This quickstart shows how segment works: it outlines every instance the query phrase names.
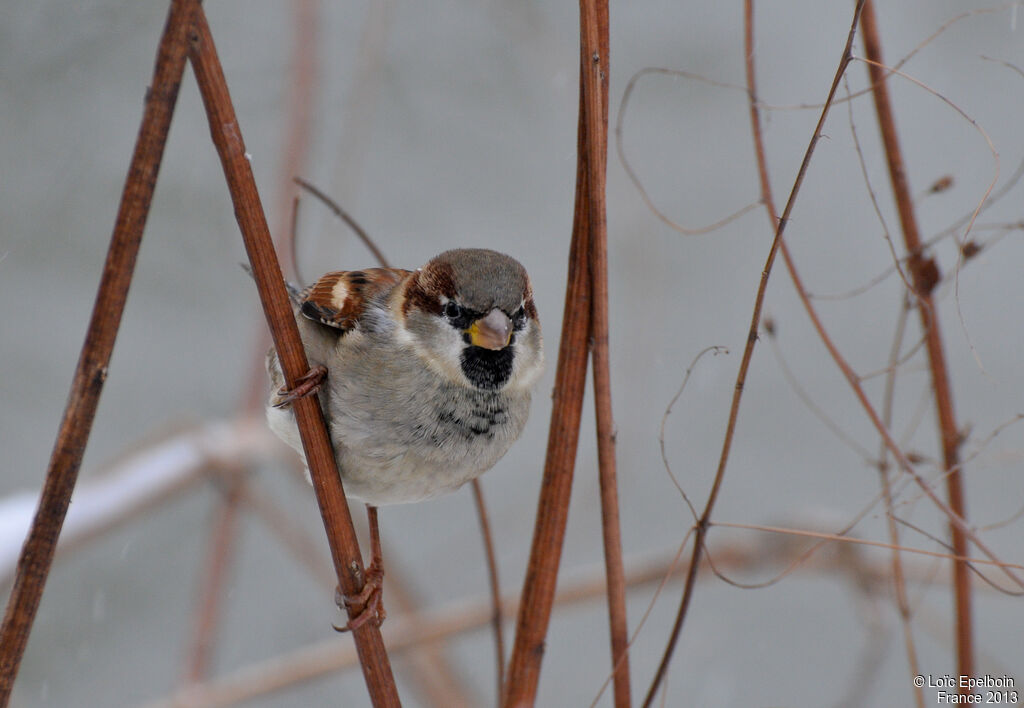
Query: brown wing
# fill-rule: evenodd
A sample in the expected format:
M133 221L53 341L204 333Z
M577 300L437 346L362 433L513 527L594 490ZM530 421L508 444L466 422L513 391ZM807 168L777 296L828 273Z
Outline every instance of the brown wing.
M300 294L299 309L304 316L325 325L345 331L355 326L369 302L384 295L411 273L407 270L391 268L372 268L356 271L338 271L326 273Z

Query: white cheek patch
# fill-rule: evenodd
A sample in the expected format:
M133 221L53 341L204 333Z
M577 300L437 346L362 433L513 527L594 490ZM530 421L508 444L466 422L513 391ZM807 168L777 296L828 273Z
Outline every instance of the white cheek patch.
M517 334L516 355L513 364L513 373L506 388L520 390L531 389L544 372L544 361L543 344L538 336L537 341L538 347L530 356L519 342L525 340L529 334L535 334L533 323L528 323L522 332ZM522 335L522 339L518 338Z
M465 345L462 338L462 333L445 323L443 331L446 333L441 337L442 343L440 350L440 360L435 367L449 378L458 381L466 381L465 376L462 371L461 362L462 355Z
M395 340L400 346L413 349L418 351L419 353L421 349L416 339L408 329L404 326L404 322L399 321L394 331Z
M396 341L402 346L413 350L422 361L435 373L450 380L465 381L465 377L461 368L461 356L464 345L461 333L445 323L440 329L440 335L437 342L438 346L436 351L427 347L411 332L403 324L396 327Z

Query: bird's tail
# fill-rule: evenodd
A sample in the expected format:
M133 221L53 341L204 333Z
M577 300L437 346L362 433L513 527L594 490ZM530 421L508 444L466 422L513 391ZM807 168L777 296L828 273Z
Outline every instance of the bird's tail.
M293 307L297 307L301 304L303 297L303 290L294 284L285 279L284 282L288 295ZM242 269L252 277L254 278L252 270L250 265L244 262L239 264Z

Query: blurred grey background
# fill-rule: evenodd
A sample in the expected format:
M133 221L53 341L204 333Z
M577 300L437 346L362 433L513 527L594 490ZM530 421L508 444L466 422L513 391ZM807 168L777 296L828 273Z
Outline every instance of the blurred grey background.
M382 3L315 2L315 80L309 147L300 172L352 212L396 265L413 268L450 246L483 246L512 253L532 274L548 346L549 364L524 439L483 481L495 526L503 584L513 590L522 583L541 473L561 318L575 169L578 39L575 3L499 2ZM0 6L0 439L4 457L0 495L39 490L86 327L167 9L167 2L7 0ZM662 465L657 436L663 412L695 355L709 345L725 345L732 354L702 359L666 425L666 451L676 477L694 503L702 506L717 464L732 388L771 231L760 209L707 236L684 237L658 221L628 179L613 146L608 166L613 379L625 551L629 559L675 551L693 518ZM191 72L187 69L132 290L81 477L88 481L112 460L179 425L233 417L246 396L263 325L230 202ZM15 691L17 706L132 706L165 696L181 686L205 558L222 493L202 483L59 560L51 575ZM844 574L797 573L765 589L745 590L711 579L699 585L668 682L668 705L764 705L909 705L910 681L894 606L880 596L868 603ZM1022 411L1021 231L998 228L1023 218L1019 186L980 217L973 238L986 246L953 280L957 246L947 237L933 248L943 273L940 313L965 445L968 515L980 527L1010 518L1024 501L1020 427L993 432ZM832 434L799 398L764 336L754 359L716 520L838 530L878 497L877 471ZM709 224L758 198L745 92L681 78L647 76L636 85L623 126L623 147L659 209L688 226ZM289 2L215 0L206 7L272 229L289 221L285 145L295 8ZM834 107L787 234L803 276L815 295L843 294L867 284L892 262L854 152L847 104ZM252 515L242 515L213 666L221 674L334 635L333 588L313 581ZM999 153L999 190L1023 158L1024 77L1024 44L1016 7L966 17L914 56L903 68L960 107L986 131ZM682 69L743 86L742 3L612 3L612 127L629 77L645 66ZM975 208L993 179L995 162L981 134L943 101L905 80L892 81L897 120L923 232L931 237ZM438 501L381 512L389 565L400 568L426 610L486 594L486 575L470 492L465 490ZM792 0L757 7L757 54L760 97L775 107L817 103L826 96L854 5ZM765 307L776 323L778 349L800 384L848 436L877 455L878 438L813 331L779 262ZM538 696L540 705L589 705L609 668L605 605L593 601L555 612ZM903 296L893 275L856 297L815 300L830 332L860 374L885 368ZM1021 601L979 585L975 603L979 670L1023 680ZM954 671L946 565L905 555L937 581L910 584L921 670L936 675ZM563 568L591 568L602 558L591 401L587 400ZM369 255L320 204L304 197L298 224L300 265L307 279L327 270L373 265ZM933 480L938 453L926 369L919 355L899 371L894 430ZM957 14L989 7L979 1L909 0L878 7L886 58L894 63ZM765 111L765 137L776 199L782 206L818 115L816 109ZM634 696L642 697L664 645L682 585L672 581L655 605L632 651ZM282 457L255 470L251 480L324 546L311 490L290 480ZM493 702L491 635L482 628L451 640L446 648L474 703ZM260 706L366 705L362 677L352 670L251 702ZM886 223L900 243L870 98L863 95L850 110ZM915 488L904 487L900 515L942 539L946 527ZM982 532L1004 559L1020 562L1020 521ZM710 543L773 546L780 539L756 532L716 528ZM876 504L853 533L885 542L884 510ZM649 584L629 594L630 627L634 629L655 593ZM770 559L736 575L745 582L767 581L786 565ZM401 658L395 661L405 705L422 705ZM905 544L940 551L941 545L904 528ZM849 70L851 91L864 87L866 68L857 62ZM929 197L928 186L949 173L954 188ZM879 406L884 382L877 375L864 384ZM874 548L862 555L885 564L889 554ZM915 315L906 342L918 339Z

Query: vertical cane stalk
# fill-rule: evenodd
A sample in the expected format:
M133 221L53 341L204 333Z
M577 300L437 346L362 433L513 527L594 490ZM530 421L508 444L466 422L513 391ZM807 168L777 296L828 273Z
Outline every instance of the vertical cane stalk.
M159 45L153 79L147 94L145 108L92 313L47 473L39 505L21 554L14 584L0 631L0 706L7 706L41 598L96 413L128 293L184 69L191 16L198 8L196 0L173 0Z
M952 511L962 519L966 518L963 485L959 460L960 437L955 418L952 393L938 318L931 292L940 278L934 259L925 258L901 151L888 90L876 17L871 0L867 0L861 18L861 24L873 98L887 160L889 174L908 257L908 266L911 276L932 377L949 504ZM959 676L974 676L972 616L969 565L965 560L954 560L952 569L955 598L957 660ZM960 527L950 522L953 554L963 559L969 555L968 539ZM971 692L965 686L960 693Z
M291 388L309 369L288 298L241 134L205 15L201 9L196 12L189 55L208 116L213 141L220 156L259 294L287 384ZM356 598L362 590L366 580L355 532L320 405L315 396L299 398L292 405L297 421L341 591L347 596ZM372 702L376 706L400 706L389 661L378 626L373 621L364 623L352 632ZM350 618L356 618L365 608L356 602L349 606Z

